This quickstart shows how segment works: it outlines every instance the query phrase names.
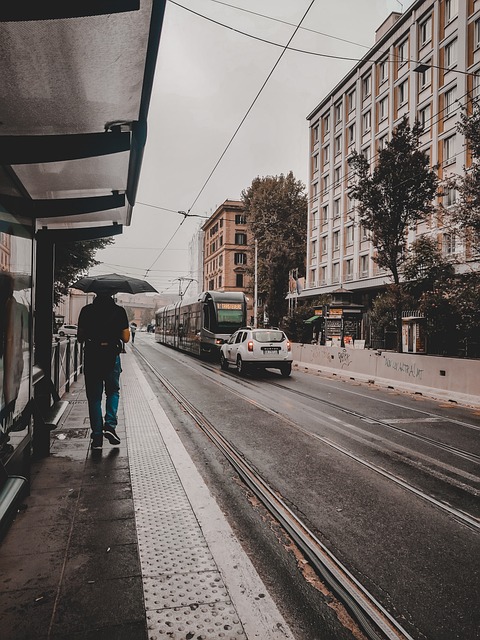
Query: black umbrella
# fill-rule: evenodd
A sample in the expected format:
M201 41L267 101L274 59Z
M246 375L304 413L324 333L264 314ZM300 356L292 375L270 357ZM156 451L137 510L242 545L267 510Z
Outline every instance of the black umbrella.
M96 276L87 276L82 278L70 286L85 292L91 292L99 294L103 293L112 295L119 292L132 294L153 292L158 293L156 289L146 281L140 279L114 273Z

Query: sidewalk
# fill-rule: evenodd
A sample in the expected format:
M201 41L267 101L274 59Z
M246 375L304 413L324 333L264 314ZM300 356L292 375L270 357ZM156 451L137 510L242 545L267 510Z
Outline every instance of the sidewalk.
M0 547L0 633L3 640L27 640L53 638L117 640L170 639L218 640L289 639L294 638L192 462L175 431L140 370L130 349L122 357L123 372L118 432L122 442L117 448L105 441L103 451L90 451L88 413L82 376L66 397L71 404L60 426L52 434L51 456L33 464L31 492Z

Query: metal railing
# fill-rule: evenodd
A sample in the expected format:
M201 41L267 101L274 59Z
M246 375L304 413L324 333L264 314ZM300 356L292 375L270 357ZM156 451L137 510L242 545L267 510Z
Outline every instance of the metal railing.
M78 376L83 370L83 345L79 343L76 337L70 336L63 338L55 338L52 344L52 359L51 363L52 379L55 388L60 396L68 392L72 383L77 380Z

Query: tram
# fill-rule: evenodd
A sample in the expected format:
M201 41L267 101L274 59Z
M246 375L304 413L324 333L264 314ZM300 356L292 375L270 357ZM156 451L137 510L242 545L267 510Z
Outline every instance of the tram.
M180 302L163 307L157 310L155 316L156 321L155 336L155 341L165 345L200 356L218 357L221 344L227 340L232 333L242 326L246 326L247 300L244 292L230 292L206 291L201 294L196 302Z

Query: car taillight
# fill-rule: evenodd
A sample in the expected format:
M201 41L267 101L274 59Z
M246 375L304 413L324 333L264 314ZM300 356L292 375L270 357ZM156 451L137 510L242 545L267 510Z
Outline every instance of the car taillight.
M291 351L291 345L290 341L287 340L286 347L287 347L287 351Z
M253 341L249 341L247 347L249 352L253 352L254 346L254 345Z

